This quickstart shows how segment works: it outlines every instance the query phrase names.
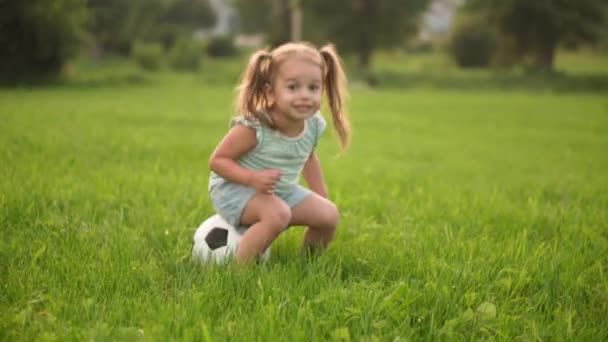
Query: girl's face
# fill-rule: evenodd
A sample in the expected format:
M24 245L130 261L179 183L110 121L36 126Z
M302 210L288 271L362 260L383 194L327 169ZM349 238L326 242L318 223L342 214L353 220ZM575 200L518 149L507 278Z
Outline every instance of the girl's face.
M322 73L320 65L308 58L299 56L295 56L282 62L279 67L278 71L274 78L273 83L269 91L270 102L275 113L282 115L290 121L302 121L310 117L319 110L322 91Z

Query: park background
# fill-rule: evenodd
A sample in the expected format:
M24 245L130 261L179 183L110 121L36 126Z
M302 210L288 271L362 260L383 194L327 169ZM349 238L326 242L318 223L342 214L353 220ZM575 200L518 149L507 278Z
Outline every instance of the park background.
M347 340L366 341L407 340L607 340L608 303L608 13L605 1L442 0L264 1L166 0L37 0L0 2L0 340ZM299 253L302 228L289 229L273 246L271 261L244 270L192 263L189 255L195 228L214 212L207 196L208 157L228 128L235 86L249 54L258 48L301 39L320 44L333 41L345 62L350 82L353 143L343 154L328 129L318 149L331 196L343 213L336 239L325 254L312 260Z

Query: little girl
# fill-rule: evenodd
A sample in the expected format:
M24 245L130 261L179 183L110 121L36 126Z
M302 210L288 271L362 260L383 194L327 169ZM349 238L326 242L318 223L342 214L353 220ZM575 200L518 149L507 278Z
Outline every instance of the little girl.
M347 146L350 135L350 124L345 111L346 87L346 78L339 58L331 44L319 49L308 43L288 43L271 50L261 50L254 53L250 59L239 86L236 107L238 115L231 120L231 128L212 154L209 161L210 173L209 190L213 204L218 214L233 226L249 226L241 238L235 257L237 264L253 260L266 250L282 231L293 225L308 226L303 240L305 248L324 249L333 238L339 219L339 212L335 205L327 199L327 190L319 160L314 150L326 123L319 111L322 94L326 93L334 127L343 149ZM301 173L311 190L297 184Z

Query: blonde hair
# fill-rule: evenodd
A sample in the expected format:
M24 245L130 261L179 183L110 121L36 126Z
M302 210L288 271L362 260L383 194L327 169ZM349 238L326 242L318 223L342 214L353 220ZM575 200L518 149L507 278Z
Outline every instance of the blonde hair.
M321 67L323 78L323 86L331 113L334 130L338 137L343 150L347 147L350 139L351 129L346 106L346 102L348 98L347 85L347 79L340 59L333 45L329 44L319 49L307 42L299 42L297 43L286 43L272 50L262 49L252 54L237 89L237 96L235 105L237 114L250 118L254 118L272 128L277 128L268 112L271 105L266 96L266 86L271 85L281 64L290 57L297 56L305 56L310 58Z

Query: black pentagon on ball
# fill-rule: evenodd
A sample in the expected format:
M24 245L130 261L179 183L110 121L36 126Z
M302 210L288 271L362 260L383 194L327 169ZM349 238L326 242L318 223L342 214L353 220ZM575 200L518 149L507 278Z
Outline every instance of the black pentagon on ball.
M220 227L213 227L210 231L205 238L205 240L210 249L213 250L227 245L228 235L228 230Z

